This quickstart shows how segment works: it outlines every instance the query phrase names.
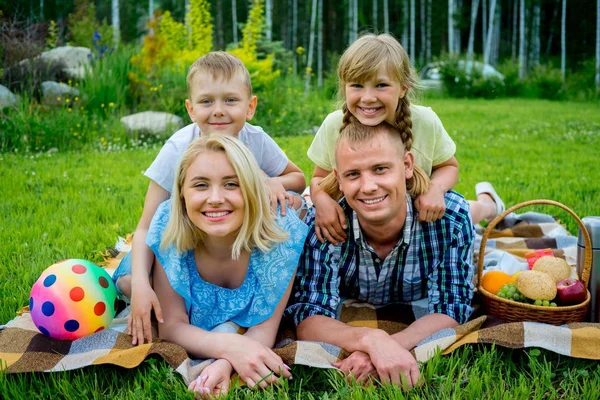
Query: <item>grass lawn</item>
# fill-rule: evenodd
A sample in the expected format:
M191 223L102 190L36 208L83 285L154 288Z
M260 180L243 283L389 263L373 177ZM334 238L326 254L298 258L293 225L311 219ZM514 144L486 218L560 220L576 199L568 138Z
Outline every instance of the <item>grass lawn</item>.
M46 267L61 259L78 258L101 261L100 251L133 230L141 214L147 179L141 175L159 150L155 148L106 153L92 151L72 153L33 154L0 154L0 180L3 191L0 212L0 324L15 317L15 311L27 304L31 286ZM542 198L553 199L571 207L579 216L600 215L600 182L597 171L600 154L600 115L598 104L562 103L533 100L463 100L449 99L428 101L441 118L446 128L457 144L457 158L460 164L460 182L455 189L469 198L474 197L474 184L482 180L490 180L507 204ZM447 356L438 356L421 367L428 383L407 394L392 387L362 388L349 385L333 372L293 366L294 379L283 387L260 392L240 388L230 392L230 398L348 398L363 399L398 398L449 399L453 398L534 399L595 399L600 382L600 364L594 361L572 359L536 349L512 350L481 345L464 347ZM179 376L160 359L152 359L133 370L102 366L62 373L8 375L0 373L0 398L10 399L55 398L191 398ZM305 155L312 136L277 138L278 143L309 177L313 167ZM558 216L575 235L576 225L569 215L557 208L536 209Z

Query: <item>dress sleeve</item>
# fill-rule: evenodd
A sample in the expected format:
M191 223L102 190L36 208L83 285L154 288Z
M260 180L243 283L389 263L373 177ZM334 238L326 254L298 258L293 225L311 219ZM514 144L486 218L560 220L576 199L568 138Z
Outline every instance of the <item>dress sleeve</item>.
M328 115L323 122L316 134L310 147L307 152L309 159L317 166L327 171L333 171L335 164L335 145L342 123L343 115L341 109Z
M171 200L169 199L159 205L151 222L146 239L146 243L152 250L156 258L161 264L172 287L185 301L187 312L190 313L191 303L191 286L189 264L190 252L179 253L172 244L165 248L161 248L161 241L170 216L170 206Z

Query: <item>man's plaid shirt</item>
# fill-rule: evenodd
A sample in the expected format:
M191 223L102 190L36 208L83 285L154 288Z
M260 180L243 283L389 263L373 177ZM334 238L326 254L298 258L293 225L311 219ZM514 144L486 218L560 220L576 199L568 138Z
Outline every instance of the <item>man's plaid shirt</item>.
M356 215L343 198L340 202L348 222L346 242L336 246L328 242L321 244L315 235L314 212L306 219L310 228L299 263L292 298L286 314L293 317L297 326L303 319L313 315L325 315L335 318L341 298L351 298L377 305L412 301L428 297L428 313L444 313L461 324L466 322L472 311L471 302L473 291L473 248L474 230L467 201L457 193L450 191L445 195L446 211L442 219L429 223L419 223L411 198L407 197L407 214L402 236L397 244L385 259L381 260L364 238Z

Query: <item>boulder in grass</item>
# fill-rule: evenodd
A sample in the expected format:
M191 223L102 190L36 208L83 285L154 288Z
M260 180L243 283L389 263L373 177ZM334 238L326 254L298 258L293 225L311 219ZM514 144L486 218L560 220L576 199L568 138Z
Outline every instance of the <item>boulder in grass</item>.
M41 84L43 103L46 104L63 104L66 98L71 99L75 97L80 95L79 90L75 88L63 83L59 83L51 81L46 81Z
M85 67L89 65L92 53L90 49L85 47L62 46L42 53L39 57L49 63L58 61L64 64L63 70L69 78L78 79L83 79L85 75Z
M9 89L4 86L0 85L0 110L4 109L6 107L10 107L15 105L18 103L18 99L16 95L12 93Z
M139 133L143 132L158 135L164 133L171 133L185 126L182 118L176 115L164 112L148 111L126 116L120 119L122 122L130 132Z

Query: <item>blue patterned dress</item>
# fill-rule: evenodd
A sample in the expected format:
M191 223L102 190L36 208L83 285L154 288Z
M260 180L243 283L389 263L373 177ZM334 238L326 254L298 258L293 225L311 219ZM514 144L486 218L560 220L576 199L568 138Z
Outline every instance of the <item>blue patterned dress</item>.
M177 252L173 246L161 250L160 244L164 230L169 220L170 200L166 200L158 207L150 226L146 240L147 245L152 249L157 259L163 266L171 286L185 301L191 324L206 330L210 330L223 323L230 321L242 327L250 327L262 323L271 316L289 284L297 265L308 229L291 208L285 217L280 216L276 221L289 235L288 239L276 245L267 252L262 252L257 249L252 250L245 279L238 288L232 289L221 287L204 281L197 271L193 251Z

